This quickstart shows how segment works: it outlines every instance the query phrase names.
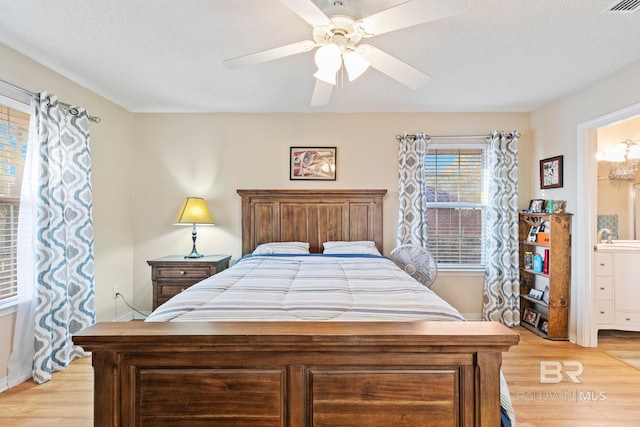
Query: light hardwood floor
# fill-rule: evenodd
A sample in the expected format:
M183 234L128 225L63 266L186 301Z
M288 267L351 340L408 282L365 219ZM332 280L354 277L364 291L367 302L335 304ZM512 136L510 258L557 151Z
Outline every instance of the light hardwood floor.
M544 427L548 426L577 427L623 427L640 425L640 371L608 355L605 350L626 348L640 350L640 333L630 333L620 336L601 332L598 348L585 348L574 345L566 341L547 341L522 328L517 328L521 335L521 343L503 355L503 372L508 383L516 415L517 427ZM540 383L540 362L554 362L556 361L580 362L584 369L578 379L580 383L575 383L567 378L559 383ZM570 363L567 370L574 370Z
M517 426L523 427L572 426L588 427L592 426L615 427L638 426L640 418L640 371L629 366L606 354L607 349L625 349L640 350L640 333L611 333L601 337L599 348L582 348L567 342L556 342L544 340L521 328L516 328L521 335L521 343L503 356L503 371L508 383L517 417ZM44 426L87 427L92 425L93 380L90 359L86 358L73 362L66 371L55 373L51 381L42 385L26 382L12 389L0 394L0 426L40 427ZM569 381L563 381L557 384L540 384L540 361L548 362L561 361L577 361L583 365L585 371L579 376L580 384Z

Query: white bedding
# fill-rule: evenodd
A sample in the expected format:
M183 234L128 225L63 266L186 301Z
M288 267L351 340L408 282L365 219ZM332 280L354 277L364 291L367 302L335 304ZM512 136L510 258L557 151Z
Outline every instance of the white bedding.
M387 258L379 256L355 255L256 255L239 260L234 266L196 284L159 307L148 317L147 321L372 321L451 320L464 320L460 313L430 290L414 280Z

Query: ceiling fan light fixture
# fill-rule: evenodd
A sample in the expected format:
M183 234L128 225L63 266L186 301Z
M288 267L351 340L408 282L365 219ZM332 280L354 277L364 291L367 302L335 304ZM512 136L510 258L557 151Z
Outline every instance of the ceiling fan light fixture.
M320 70L337 72L341 68L342 64L341 49L337 44L333 43L327 43L319 48L316 52L315 57L315 62L317 66Z
M359 77L367 70L370 65L369 61L368 61L356 52L349 49L343 56L344 65L347 71L349 81L354 81Z
M337 80L336 76L337 72L332 70L319 68L313 76L317 79L330 84L333 85L337 85Z

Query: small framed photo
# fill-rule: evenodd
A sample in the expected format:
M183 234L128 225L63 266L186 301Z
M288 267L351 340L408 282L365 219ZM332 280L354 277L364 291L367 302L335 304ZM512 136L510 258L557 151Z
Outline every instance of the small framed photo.
M540 225L535 225L531 227L531 228L528 235L527 236L527 242L535 243L537 238L537 234L539 230Z
M566 208L566 200L554 200L553 203L553 213L564 213Z
M547 285L545 285L545 289L544 289L542 297L542 301L546 303L547 304L549 304L549 286Z
M542 213L545 205L545 200L543 199L531 199L530 202L529 208L529 212L534 213Z
M543 291L533 288L531 289L530 290L528 296L531 298L538 300L541 300L543 296Z
M557 156L549 158L540 161L540 189L559 188L563 187L563 156Z
M527 307L524 310L522 318L522 321L532 326L536 327L538 326L538 322L540 318L540 313Z
M336 180L336 147L290 147L290 180Z
M539 320L537 328L542 332L546 334L548 334L549 330L548 332L549 323L547 319L541 317Z

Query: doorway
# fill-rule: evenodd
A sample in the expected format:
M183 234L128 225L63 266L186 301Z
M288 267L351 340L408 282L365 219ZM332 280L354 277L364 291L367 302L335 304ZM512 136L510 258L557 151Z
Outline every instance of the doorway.
M611 125L640 116L640 103L626 108L600 117L578 125L577 130L577 190L576 235L576 266L584 266L584 268L578 268L575 275L577 285L575 294L577 299L576 310L576 344L590 348L597 346L597 331L595 324L593 290L593 269L594 245L597 239L597 165L596 161L597 143L597 129Z

